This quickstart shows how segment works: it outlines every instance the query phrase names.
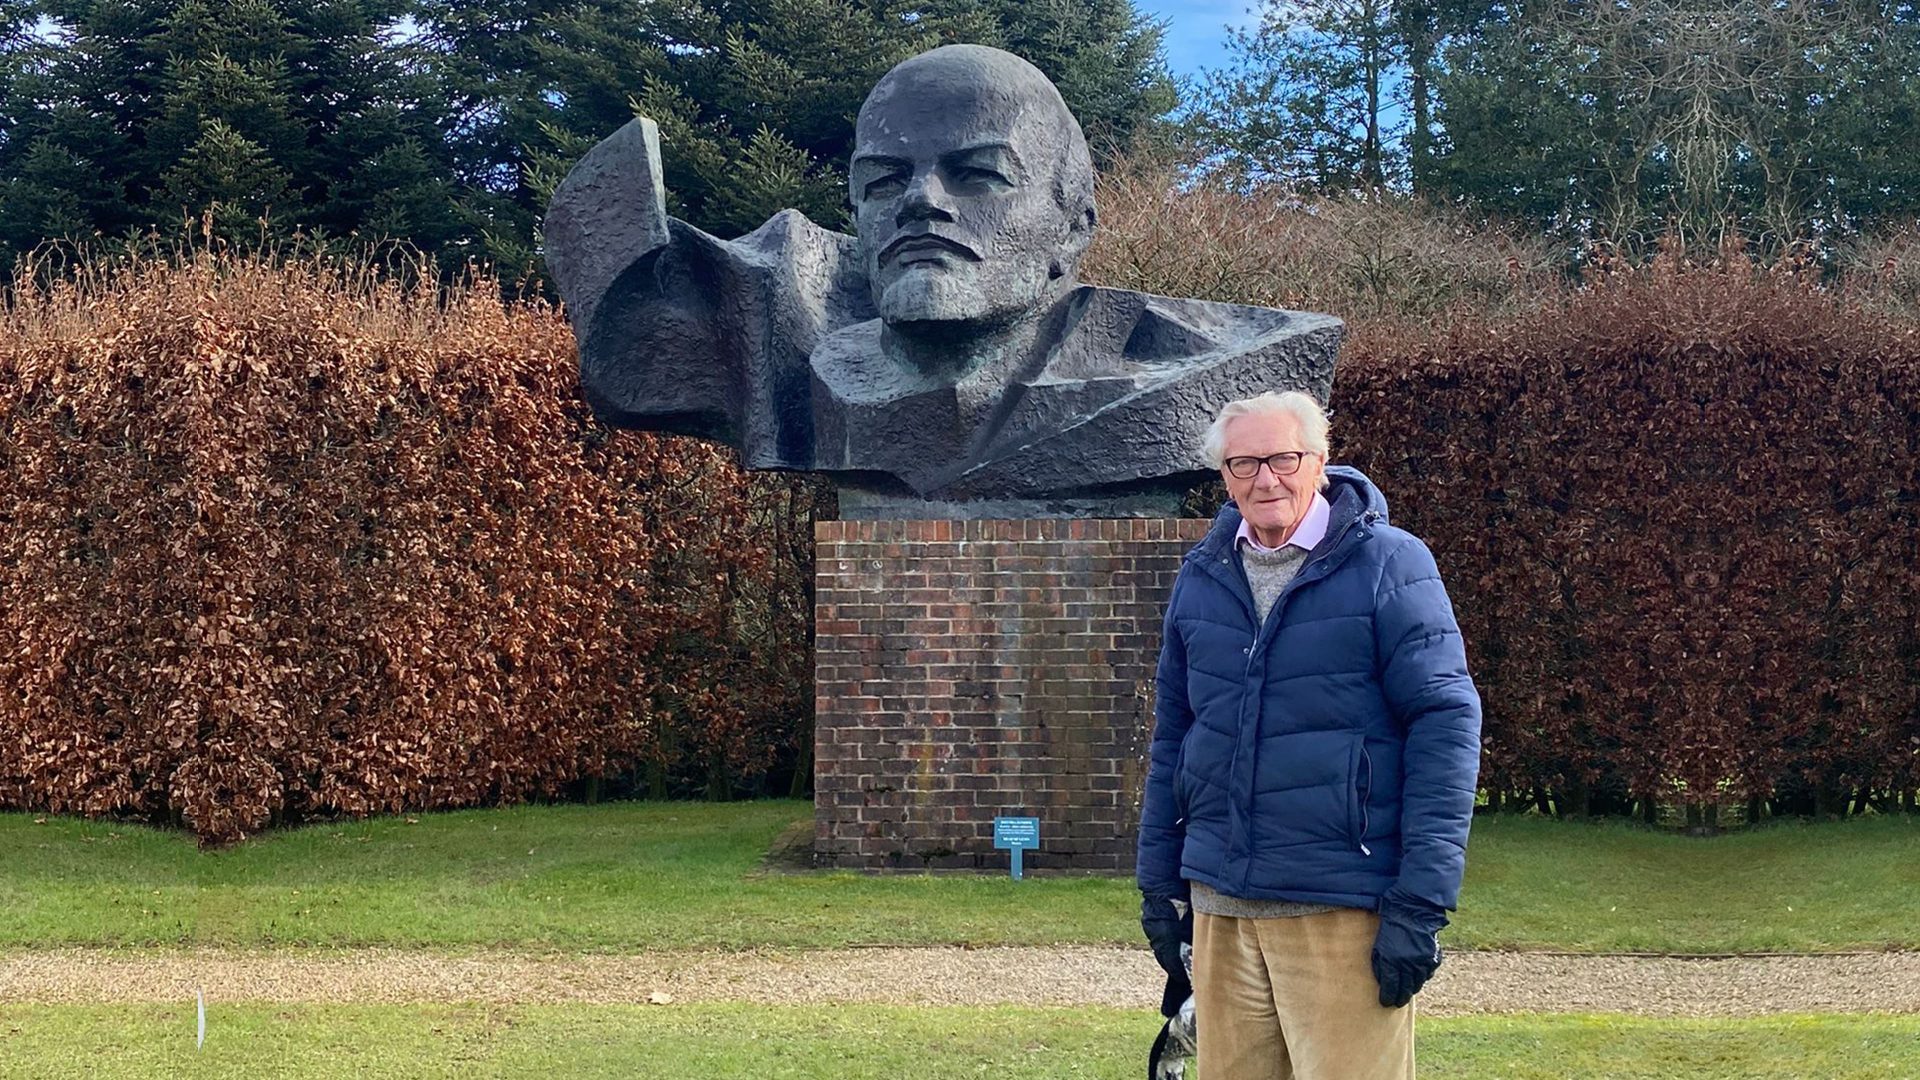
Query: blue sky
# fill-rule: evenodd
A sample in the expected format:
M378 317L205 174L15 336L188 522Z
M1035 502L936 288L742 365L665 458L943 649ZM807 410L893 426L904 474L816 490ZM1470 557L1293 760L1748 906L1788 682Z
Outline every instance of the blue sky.
M1177 76L1192 76L1203 68L1219 67L1224 62L1224 42L1227 25L1248 26L1256 22L1256 15L1250 10L1257 7L1255 0L1135 0L1135 7L1144 13L1167 21L1166 49L1171 68Z

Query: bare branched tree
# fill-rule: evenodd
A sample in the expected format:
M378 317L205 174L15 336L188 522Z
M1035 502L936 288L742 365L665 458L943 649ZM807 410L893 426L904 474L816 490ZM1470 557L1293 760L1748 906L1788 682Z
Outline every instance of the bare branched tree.
M1776 252L1794 243L1854 230L1877 212L1913 203L1916 172L1904 145L1920 90L1920 31L1912 5L1894 0L1561 0L1518 4L1508 20L1478 37L1454 41L1442 97L1456 185L1547 207L1565 210L1561 223L1614 240L1672 232L1712 249L1737 236ZM1525 102L1532 112L1517 118L1498 110L1512 100ZM1535 161L1532 176L1522 164L1502 172L1502 160Z
M1303 191L1326 193L1376 192L1405 184L1408 170L1406 44L1396 0L1266 0L1257 28L1229 31L1227 66L1208 72L1195 89L1184 119L1189 135L1206 156L1209 169L1250 183L1279 182Z

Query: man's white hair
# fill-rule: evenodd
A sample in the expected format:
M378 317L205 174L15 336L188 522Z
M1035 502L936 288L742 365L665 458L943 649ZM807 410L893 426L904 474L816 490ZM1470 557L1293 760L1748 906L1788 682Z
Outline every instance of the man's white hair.
M1318 455L1324 464L1329 452L1329 421L1318 403L1308 395L1294 390L1279 393L1267 392L1251 398L1230 402L1222 408L1203 438L1202 451L1208 462L1217 469L1224 466L1227 424L1236 417L1264 415L1284 415L1293 417L1298 424L1303 449ZM1318 485L1323 491L1329 483L1323 472Z

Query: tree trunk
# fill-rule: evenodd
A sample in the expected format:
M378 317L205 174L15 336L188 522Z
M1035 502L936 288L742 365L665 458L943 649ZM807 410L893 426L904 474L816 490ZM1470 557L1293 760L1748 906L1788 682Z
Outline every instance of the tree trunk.
M1719 808L1717 804L1688 803L1686 807L1687 833L1692 836L1711 836L1719 834Z
M1821 784L1815 793L1814 810L1816 817L1840 819L1846 815L1847 805L1847 792L1830 784Z
M1370 4L1369 34L1372 39L1369 45L1365 62L1365 76L1367 102L1365 122L1367 127L1364 167L1366 180L1374 195L1384 190L1384 168L1381 126L1382 99L1382 71L1381 54L1384 44L1378 31L1380 20L1375 7Z
M1560 795L1560 816L1584 820L1591 817L1592 790L1589 784L1581 781L1571 781Z
M1430 169L1432 140L1431 130L1430 75L1433 57L1434 33L1432 12L1424 3L1414 3L1406 6L1406 28L1409 64L1409 92L1412 120L1409 142L1409 169L1411 190L1416 195L1424 194Z
M798 747L792 780L790 785L789 796L796 799L806 797L812 790L814 748L812 738L807 738L802 740Z

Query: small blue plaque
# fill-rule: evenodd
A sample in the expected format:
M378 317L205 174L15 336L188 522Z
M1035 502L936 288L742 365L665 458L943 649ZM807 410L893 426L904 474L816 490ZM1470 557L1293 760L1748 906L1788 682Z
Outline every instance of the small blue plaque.
M1035 817L995 817L994 822L994 846L998 849L1008 849L1011 853L1011 877L1017 881L1022 878L1022 854L1024 850L1039 848L1039 819Z

